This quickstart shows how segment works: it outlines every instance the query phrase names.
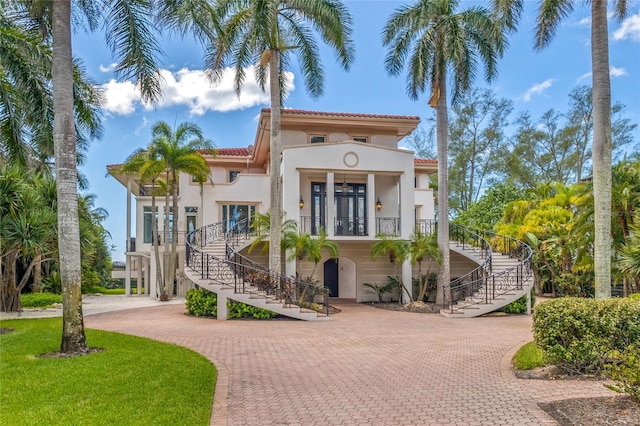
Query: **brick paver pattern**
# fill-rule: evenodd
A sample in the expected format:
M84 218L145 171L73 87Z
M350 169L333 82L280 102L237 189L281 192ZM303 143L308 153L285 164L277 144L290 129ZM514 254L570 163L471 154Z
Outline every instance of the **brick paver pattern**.
M532 338L530 316L491 317L467 319L448 319L441 316L387 311L364 305L344 305L333 321L307 322L290 320L250 321L237 320L221 321L186 316L184 306L174 305L90 315L84 319L87 327L116 331L173 343L193 349L212 360L219 370L211 424L236 426L251 425L530 425L555 424L553 420L536 406L538 402L570 398L614 395L599 381L552 381L515 379L510 370L510 359L517 348Z

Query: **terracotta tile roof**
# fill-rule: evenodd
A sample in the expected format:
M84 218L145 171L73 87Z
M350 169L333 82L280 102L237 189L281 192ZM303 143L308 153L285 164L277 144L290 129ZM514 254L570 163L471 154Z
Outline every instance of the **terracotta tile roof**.
M231 157L242 156L250 156L251 154L248 148L217 148L216 150L217 156ZM206 153L206 150L201 150L201 153Z
M433 159L426 159L418 158L414 158L414 164L437 164L437 160Z
M314 115L338 117L368 118L400 119L420 120L420 117L416 116L389 115L383 114L370 114L358 113L336 112L310 111L306 110L292 109L283 109L282 114L310 115ZM263 108L261 112L270 113L270 108Z

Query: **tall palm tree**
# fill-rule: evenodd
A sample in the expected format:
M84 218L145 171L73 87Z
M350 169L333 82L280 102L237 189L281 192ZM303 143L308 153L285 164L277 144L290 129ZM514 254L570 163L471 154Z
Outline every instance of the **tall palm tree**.
M612 183L611 166L612 150L611 127L611 97L609 67L607 1L603 0L591 0L591 38L593 129L592 152L594 208L594 237L595 298L607 298L611 296L611 258L612 250L611 227L611 201ZM535 42L535 49L542 49L550 44L561 21L573 11L577 0L542 0L539 5ZM511 23L510 29L514 29L522 12L523 0L494 0L494 5L499 14L508 18ZM630 3L625 0L615 0L614 5L615 14L620 21L626 16Z
M407 91L410 98L415 99L426 90L431 90L429 105L436 109L436 124L438 163L438 223L437 228L438 244L443 257L438 274L438 294L436 303L442 304L444 300L444 288L450 281L448 184L448 157L447 78L452 82L451 94L454 103L470 88L479 62L484 65L486 81L490 81L497 76L497 60L503 53L507 43L504 31L487 8L473 7L457 12L459 0L419 0L414 5L398 7L387 22L383 31L383 43L388 49L384 65L391 75L399 75L407 61Z
M150 155L158 161L163 164L167 180L167 184L165 200L165 233L164 238L166 251L167 241L171 240L171 252L164 275L164 292L170 299L173 295L176 263L178 232L178 177L180 172L185 172L195 177L198 182L202 184L207 178L209 174L209 168L199 150L207 150L214 154L212 142L205 139L199 126L193 123L182 123L174 130L165 122L160 121L153 125L152 130L153 139L149 147ZM170 214L168 200L170 195L172 199L172 209ZM173 226L169 228L169 218L171 214Z
M281 272L281 229L283 217L282 194L280 178L281 145L281 108L283 99L286 95L286 80L284 72L290 66L291 52L297 52L308 91L315 98L323 93L324 76L319 56L319 48L314 38L315 32L336 52L339 62L347 70L354 56L351 38L351 18L345 6L338 0L219 0L219 14L222 21L218 30L218 39L209 47L207 65L215 79L220 79L226 66L233 66L235 70L235 90L239 95L246 76L245 68L255 64L257 81L264 90L268 76L271 109L270 116L270 209L271 213L270 220L269 268L274 271Z
M163 268L160 267L159 236L157 220L157 215L156 196L160 194L158 186L162 186L162 193L166 193L166 183L159 178L164 171L164 164L156 158L152 156L148 149L138 149L128 157L124 163L120 168L120 172L127 173L134 173L139 176L141 185L151 181L151 227L152 231L151 240L154 251L156 266L156 285L161 295L164 288Z
M56 175L63 183L58 185L59 203L59 222L64 225L59 229L61 237L60 246L61 275L64 307L61 351L69 353L88 351L84 336L80 292L80 257L78 244L71 241L78 238L77 191L71 192L71 185L77 186L77 169L70 161L76 158L75 143L76 135L73 123L73 73L71 39L71 25L72 9L70 0L17 0L9 4L31 28L38 29L47 41L52 41L53 48L52 65L54 132L54 140L56 159ZM102 23L108 44L118 63L116 71L125 78L133 78L140 89L142 100L152 102L158 101L160 94L159 57L161 53L157 43L156 30L162 27L182 33L195 32L199 38L206 37L212 24L213 9L209 0L192 0L188 4L171 0L150 1L146 0L107 0L99 3L86 1L74 2L74 22L79 22L84 15L87 29L94 30ZM199 19L187 19L195 15Z

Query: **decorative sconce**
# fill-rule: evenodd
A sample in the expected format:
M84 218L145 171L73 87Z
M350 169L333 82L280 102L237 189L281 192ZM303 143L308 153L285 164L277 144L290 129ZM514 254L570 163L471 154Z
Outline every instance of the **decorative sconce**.
M379 197L378 198L376 203L376 207L377 211L380 211L382 208L382 204Z
M302 197L300 197L299 204L300 209L304 208L304 201Z
M343 194L348 192L348 188L349 188L348 184L346 182L346 175L344 175L343 178L343 182L341 187L342 191Z

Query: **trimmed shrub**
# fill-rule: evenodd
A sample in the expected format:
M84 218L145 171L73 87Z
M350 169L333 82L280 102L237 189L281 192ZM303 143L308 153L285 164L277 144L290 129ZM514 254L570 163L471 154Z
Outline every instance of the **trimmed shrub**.
M187 292L185 297L186 301L186 308L189 314L196 316L217 317L217 294L203 289L192 289ZM269 319L278 315L273 312L239 302L231 301L227 303L228 309L228 319L241 318Z
M58 294L46 293L29 293L21 295L21 303L24 308L42 308L49 307L53 305L62 303L62 296Z
M271 311L249 305L239 302L228 302L228 316L230 319L235 318L245 318L266 319L274 318L277 314Z
M621 352L617 351L612 352L610 355L613 360L612 364L607 364L606 370L612 380L616 382L614 385L605 385L609 388L618 392L626 392L640 403L640 346L636 345L631 345L626 350Z
M197 316L211 316L215 317L217 314L217 294L201 289L192 289L187 291L185 296L186 304L186 308L189 314Z
M623 351L631 344L640 341L640 303L629 299L607 299L603 300L572 298L562 298L540 304L534 309L533 326L535 342L545 353L549 362L556 365L568 373L587 373L600 374L609 360L609 354L615 351Z

